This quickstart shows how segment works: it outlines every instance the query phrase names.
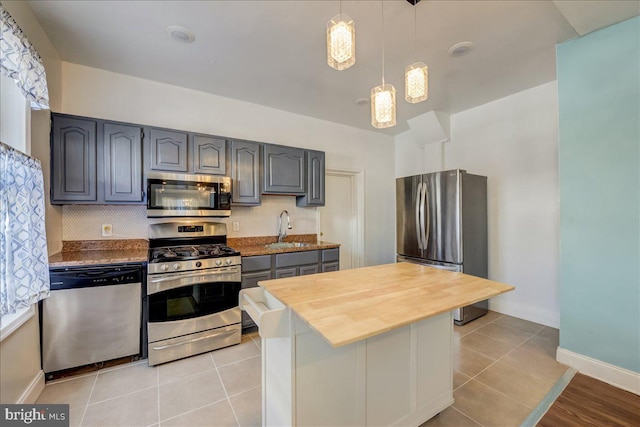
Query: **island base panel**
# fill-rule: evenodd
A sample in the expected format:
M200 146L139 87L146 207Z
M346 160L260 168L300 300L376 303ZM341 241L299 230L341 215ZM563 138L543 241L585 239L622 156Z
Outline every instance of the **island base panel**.
M356 343L334 348L294 313L288 310L290 335L286 337L268 338L262 340L263 375L263 425L330 426L337 425L346 426L419 425L453 404L452 362L453 358L453 320L450 312L439 315Z

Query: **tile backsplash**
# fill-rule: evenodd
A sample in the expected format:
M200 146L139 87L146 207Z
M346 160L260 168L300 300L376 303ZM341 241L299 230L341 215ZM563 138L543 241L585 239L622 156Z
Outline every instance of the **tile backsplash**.
M62 237L63 241L76 240L129 239L148 239L148 225L152 223L171 221L172 218L159 219L146 217L146 207L139 205L64 205L62 212ZM289 235L298 234L314 234L318 233L319 221L317 208L298 208L295 204L295 196L263 196L262 205L255 207L232 207L231 216L227 218L208 218L208 220L226 223L228 237L277 236L278 216L282 210L288 210L293 228L287 231ZM103 224L112 224L112 237L103 237L101 233ZM239 231L233 231L233 222L239 222Z

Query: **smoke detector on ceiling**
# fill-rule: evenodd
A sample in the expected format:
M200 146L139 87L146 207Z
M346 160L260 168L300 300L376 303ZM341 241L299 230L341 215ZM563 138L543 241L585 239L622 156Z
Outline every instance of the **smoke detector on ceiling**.
M455 44L449 48L448 52L449 56L454 57L458 57L463 56L469 53L474 47L473 43L468 41L464 41Z
M166 28L166 31L169 36L175 40L182 43L190 43L194 41L195 37L193 33L187 29L181 26L175 25L171 25Z

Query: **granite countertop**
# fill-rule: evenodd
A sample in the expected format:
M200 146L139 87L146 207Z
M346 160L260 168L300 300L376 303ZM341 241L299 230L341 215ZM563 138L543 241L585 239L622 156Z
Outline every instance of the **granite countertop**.
M316 234L306 234L302 235L293 235L285 237L284 242L297 242L309 244L308 246L272 249L265 246L269 244L277 242L276 236L258 237L234 238L228 238L227 245L239 251L242 256L251 256L266 255L293 252L309 251L334 248L339 248L341 244L321 241L316 241Z
M148 241L143 239L130 239L128 240L98 240L76 241L64 241L62 251L53 255L49 256L49 267L82 266L147 262L148 258Z
M148 262L148 240L142 239L129 239L125 240L97 240L75 241L64 241L62 251L49 256L49 267L55 267L103 265L109 264L138 263ZM286 237L285 242L299 242L308 243L309 246L289 248L269 249L265 245L278 241L276 236L232 238L228 238L227 245L239 251L242 256L251 256L317 250L341 247L339 244L317 241L315 233L305 235L294 235Z
M339 347L381 334L412 323L513 290L513 286L461 273L456 273L410 263L402 262L368 267L258 282L260 286L295 312L334 347Z

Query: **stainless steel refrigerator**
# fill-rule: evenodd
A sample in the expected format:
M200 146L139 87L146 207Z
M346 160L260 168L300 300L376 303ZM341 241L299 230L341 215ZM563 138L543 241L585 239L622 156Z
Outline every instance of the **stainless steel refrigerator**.
M433 267L487 278L488 271L487 250L487 177L469 174L462 170L445 171L396 179L397 217L397 260L422 264ZM487 313L488 302L484 300L471 306L464 307L456 310L454 320L456 324L462 325Z

